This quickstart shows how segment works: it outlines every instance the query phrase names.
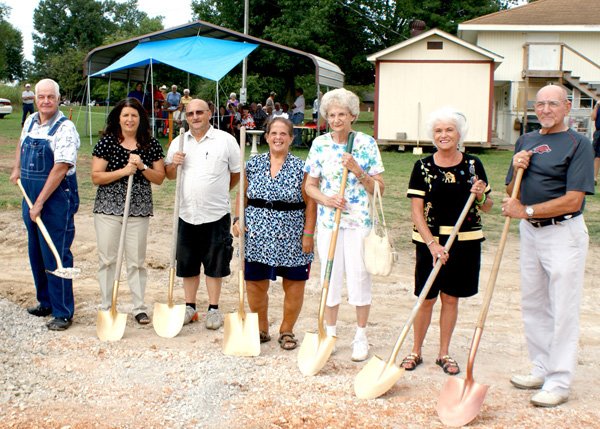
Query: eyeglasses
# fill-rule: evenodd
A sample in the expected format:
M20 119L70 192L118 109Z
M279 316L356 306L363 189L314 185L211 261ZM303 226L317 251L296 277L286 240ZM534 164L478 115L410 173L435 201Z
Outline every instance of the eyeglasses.
M208 112L210 110L205 109L203 110L198 110L186 112L186 116L188 117L192 117L195 115L201 116L204 112Z
M535 105L535 109L539 110L543 109L547 104L549 108L554 109L560 107L565 100L560 100L562 101L556 100L551 100L549 101L539 101L535 102L534 107Z

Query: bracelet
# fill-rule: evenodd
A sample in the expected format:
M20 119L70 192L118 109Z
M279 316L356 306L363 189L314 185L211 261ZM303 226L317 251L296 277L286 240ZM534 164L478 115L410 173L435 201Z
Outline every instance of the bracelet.
M308 233L304 232L303 235L307 237L313 237L314 235L314 233Z
M475 202L476 205L480 207L481 206L485 203L487 199L487 196L484 192L482 199L480 200L476 199Z
M314 233L314 231L311 231L304 229L303 233L306 234L308 234L313 235Z
M367 175L365 171L363 170L361 174L356 178L360 181L364 179Z
M232 225L234 225L238 222L239 218L239 216L235 216L233 219Z
M435 241L435 239L430 240L427 244L426 243L427 247L430 247L432 243L433 244Z

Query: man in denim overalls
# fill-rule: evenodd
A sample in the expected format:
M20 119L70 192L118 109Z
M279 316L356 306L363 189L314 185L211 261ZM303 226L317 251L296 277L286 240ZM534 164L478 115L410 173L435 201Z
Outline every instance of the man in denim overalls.
M57 268L56 261L35 221L37 217L41 217L60 256L64 267L73 267L73 256L70 249L75 234L74 217L79 205L79 200L75 170L77 151L80 145L79 136L73 123L67 119L58 109L60 96L58 83L50 79L42 79L35 87L37 112L26 120L22 131L20 143L17 147L14 166L10 179L14 184L20 178L27 195L33 203L31 211L24 200L22 204L23 219L28 233L28 248L30 263L37 293L38 306L27 309L30 314L41 317L53 315L53 319L47 323L47 329L61 331L67 329L71 324L74 311L74 302L72 280L60 278L50 273Z

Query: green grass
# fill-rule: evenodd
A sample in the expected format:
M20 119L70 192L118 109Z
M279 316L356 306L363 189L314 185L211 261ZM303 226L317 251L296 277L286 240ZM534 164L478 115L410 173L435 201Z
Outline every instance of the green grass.
M414 164L420 158L410 152L399 152L394 148L382 149L382 158L386 170L384 176L385 183L384 206L387 224L396 247L400 249L412 247L410 236L412 225L410 219L410 202L406 195L408 180ZM493 192L494 207L489 214L484 215L484 228L489 241L497 242L504 223L504 218L500 214L500 202L505 195L504 188L504 178L513 153L506 151L482 150L476 153L484 164ZM90 210L95 196L95 188L92 184L90 177L92 149L97 140L97 132L103 128L105 107L94 107L92 127L94 136L91 143L86 131L83 111L79 112L75 107L73 111L73 119L80 133L82 141L77 166L81 200L83 205L82 210ZM19 191L8 181L14 157L15 146L20 132L20 110L0 121L0 135L4 143L0 145L0 154L3 160L0 172L0 208L17 208L20 203ZM592 240L600 236L600 196L595 195L587 197L585 216ZM165 180L162 186L154 186L154 199L156 210L172 210L175 181ZM363 112L355 128L372 127L368 112ZM294 154L305 159L309 149L293 149ZM512 222L511 230L516 232L517 222ZM259 152L267 151L266 145L260 145ZM162 145L166 147L167 139L160 139ZM247 148L246 157L250 155L250 148ZM65 114L69 113L67 108Z

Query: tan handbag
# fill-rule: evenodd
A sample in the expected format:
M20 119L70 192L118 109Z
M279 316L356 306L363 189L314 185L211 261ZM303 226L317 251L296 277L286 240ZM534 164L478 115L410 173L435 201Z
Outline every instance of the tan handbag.
M364 239L364 263L367 271L373 275L377 275L386 276L390 274L394 260L394 249L390 242L387 231L383 210L382 200L378 182L376 181L372 200L370 202L372 227L370 232Z

